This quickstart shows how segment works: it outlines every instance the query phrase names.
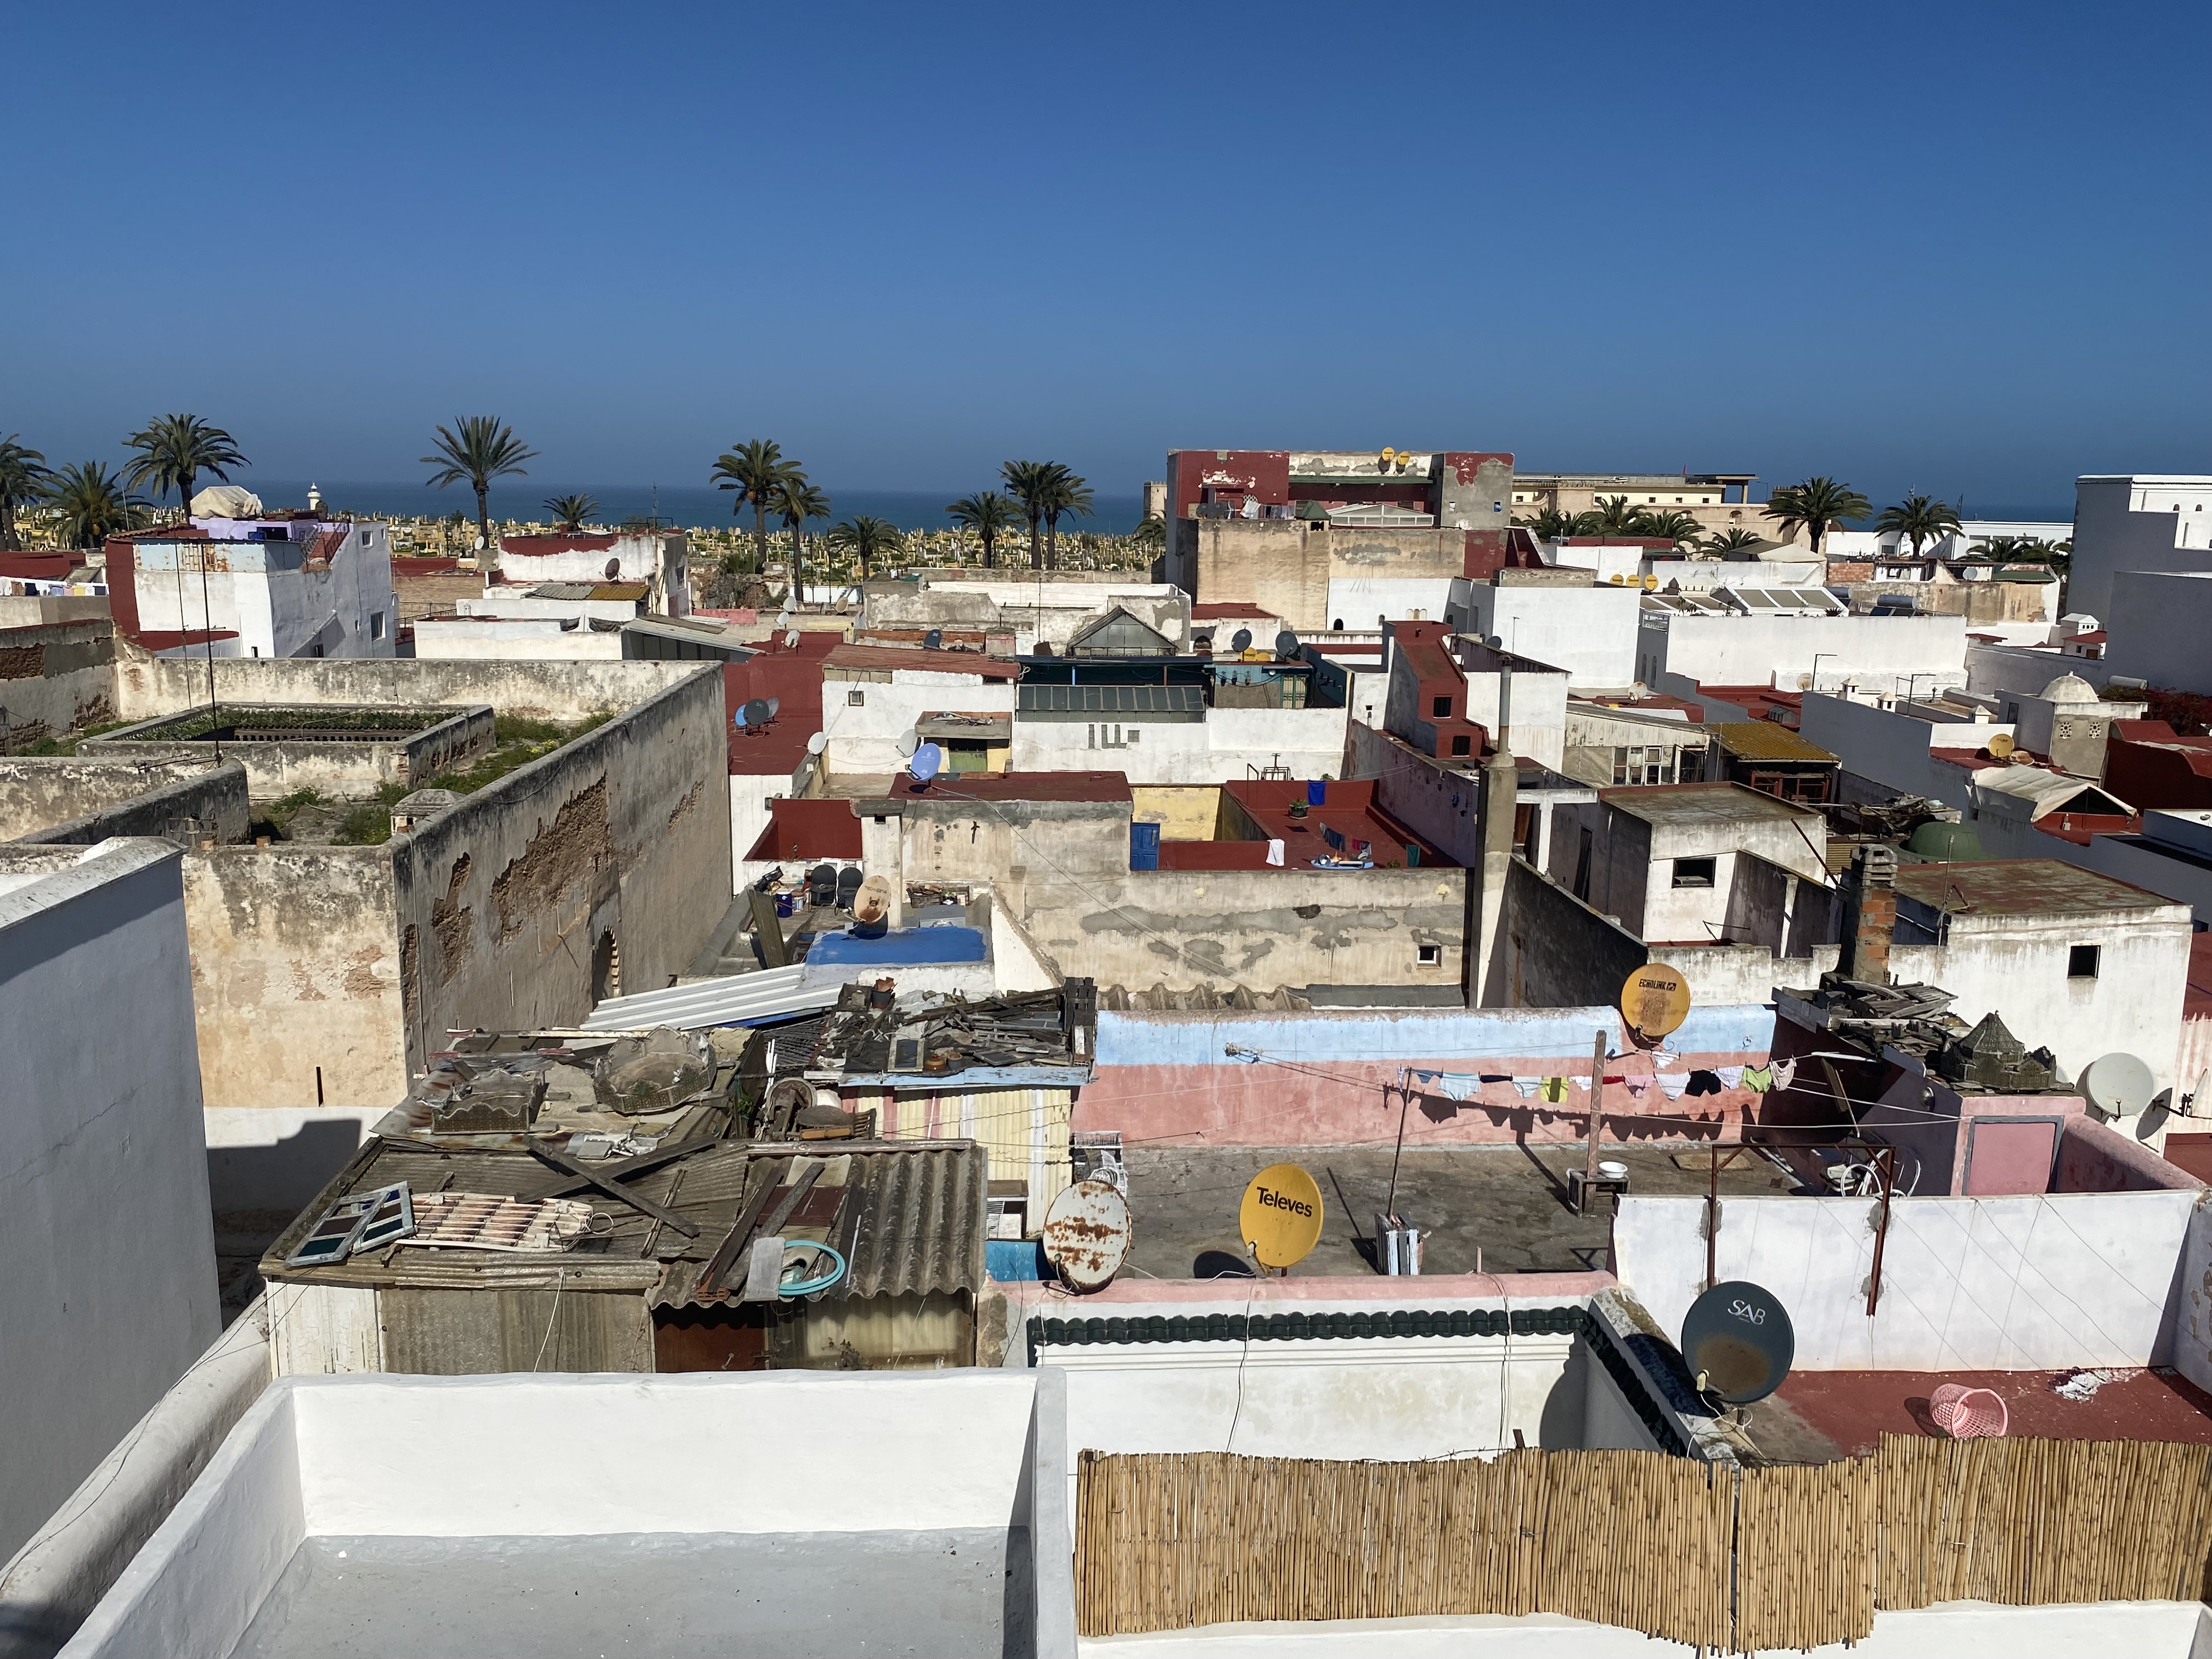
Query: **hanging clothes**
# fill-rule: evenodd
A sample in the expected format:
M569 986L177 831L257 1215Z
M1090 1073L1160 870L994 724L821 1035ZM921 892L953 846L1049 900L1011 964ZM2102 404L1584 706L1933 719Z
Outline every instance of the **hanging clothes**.
M1626 1078L1626 1085L1632 1097L1639 1101L1650 1091L1654 1079L1650 1075L1638 1074Z
M1716 1067L1716 1073L1723 1089L1734 1089L1740 1086L1746 1069L1741 1064Z
M1741 1085L1744 1088L1757 1092L1767 1092L1771 1089L1773 1079L1772 1071L1768 1067L1743 1067L1741 1075Z
M1285 863L1285 842L1279 838L1268 841L1266 862L1270 866L1283 866Z
M1721 1093L1723 1086L1720 1077L1712 1070L1700 1069L1693 1071L1689 1074L1686 1092L1693 1096L1699 1096Z
M1680 1053L1662 1047L1651 1052L1655 1067L1662 1069L1680 1065L1682 1058Z
M1555 1075L1542 1078L1540 1095L1547 1103L1555 1104L1563 1103L1567 1099L1570 1080L1566 1077Z
M1772 1063L1771 1069L1772 1079L1772 1089L1776 1091L1787 1091L1793 1086L1798 1062L1793 1059Z
M1691 1081L1690 1074L1680 1073L1662 1073L1655 1075L1654 1080L1669 1100L1680 1100Z
M1524 1099L1534 1097L1544 1082L1542 1078L1536 1076L1513 1076L1510 1080L1516 1093Z

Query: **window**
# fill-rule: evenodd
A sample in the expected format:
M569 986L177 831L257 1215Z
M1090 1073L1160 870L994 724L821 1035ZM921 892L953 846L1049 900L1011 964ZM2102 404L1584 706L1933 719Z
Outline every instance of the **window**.
M1441 945L1431 944L1418 946L1418 964L1422 967L1436 967L1441 964L1442 957Z
M1674 861L1672 884L1675 888L1712 888L1716 879L1716 858L1709 857L1680 858Z
M1646 746L1622 746L1615 748L1613 781L1615 785L1652 785L1675 782L1675 752L1662 744Z
M375 611L369 614L369 635L372 640L381 640L384 633L384 612Z
M848 707L865 707L865 691L860 688L849 689L847 694Z
M1471 734L1462 733L1453 735L1450 739L1450 754L1455 757L1469 757L1471 753Z
M2099 975L2100 946L2083 945L2069 947L2068 975L2070 980L2094 980Z
M1438 718L1449 718L1452 711L1452 698L1448 696L1432 698L1432 715Z

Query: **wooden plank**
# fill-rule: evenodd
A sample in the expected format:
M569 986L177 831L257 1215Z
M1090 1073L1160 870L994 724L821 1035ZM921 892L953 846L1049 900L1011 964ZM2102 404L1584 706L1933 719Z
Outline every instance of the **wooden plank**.
M592 1188L660 1221L687 1237L696 1237L699 1229L689 1220L602 1175L543 1141L532 1139L526 1143L530 1151L544 1162L581 1179Z
M583 1177L550 1181L518 1188L514 1195L519 1199L533 1201L578 1194L597 1184L599 1178L623 1181L658 1170L691 1153L720 1144L719 1136L696 1137L629 1158L603 1161L593 1167L593 1174Z
M772 1176L762 1181L759 1189L744 1206L736 1222L696 1280L695 1294L702 1297L716 1293L722 1288L722 1280L749 1243L762 1213L778 1183Z

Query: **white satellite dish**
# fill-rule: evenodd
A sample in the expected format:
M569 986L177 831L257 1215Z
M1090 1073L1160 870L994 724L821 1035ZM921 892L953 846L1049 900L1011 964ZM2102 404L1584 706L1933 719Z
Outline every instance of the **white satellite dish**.
M799 630L793 629L786 633L783 642L787 649L796 649L799 644L800 635Z
M825 732L818 731L810 736L806 744L809 754L819 756L826 750L827 739Z
M1075 1183L1060 1192L1048 1208L1042 1234L1044 1253L1066 1285L1077 1291L1095 1291L1109 1284L1127 1258L1133 1237L1133 1216L1127 1199L1112 1182L1095 1178Z
M787 629L790 628L793 620L793 612L787 607L779 612L775 625L778 629Z
M781 704L779 697L770 696L765 700L769 717L773 718L780 710Z
M916 730L909 728L896 739L896 749L902 759L912 759L921 744Z
M2133 1054L2117 1051L2095 1060L2082 1073L2079 1085L2088 1103L2108 1118L2133 1116L2144 1111L2158 1090L2148 1066Z

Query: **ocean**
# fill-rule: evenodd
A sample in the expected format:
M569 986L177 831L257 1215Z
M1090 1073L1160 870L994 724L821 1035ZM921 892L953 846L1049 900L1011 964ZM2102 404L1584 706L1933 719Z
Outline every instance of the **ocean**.
M663 521L684 527L751 526L750 510L733 520L733 493L697 487L577 484L562 480L502 479L489 492L489 507L493 520L547 520L543 501L567 493L590 495L600 504L593 522L610 526L657 513ZM457 509L474 519L475 496L465 483L435 490L419 482L379 483L324 479L317 481L327 508L368 516L406 517L448 514ZM903 530L951 528L945 504L972 491L960 489L933 492L827 489L832 517L809 525L810 534L818 534L837 520L864 514L885 519ZM1099 495L1092 519L1064 519L1060 529L1127 535L1140 520L1141 496ZM253 490L270 509L305 507L308 481L242 477L234 480ZM781 528L771 515L769 529Z

